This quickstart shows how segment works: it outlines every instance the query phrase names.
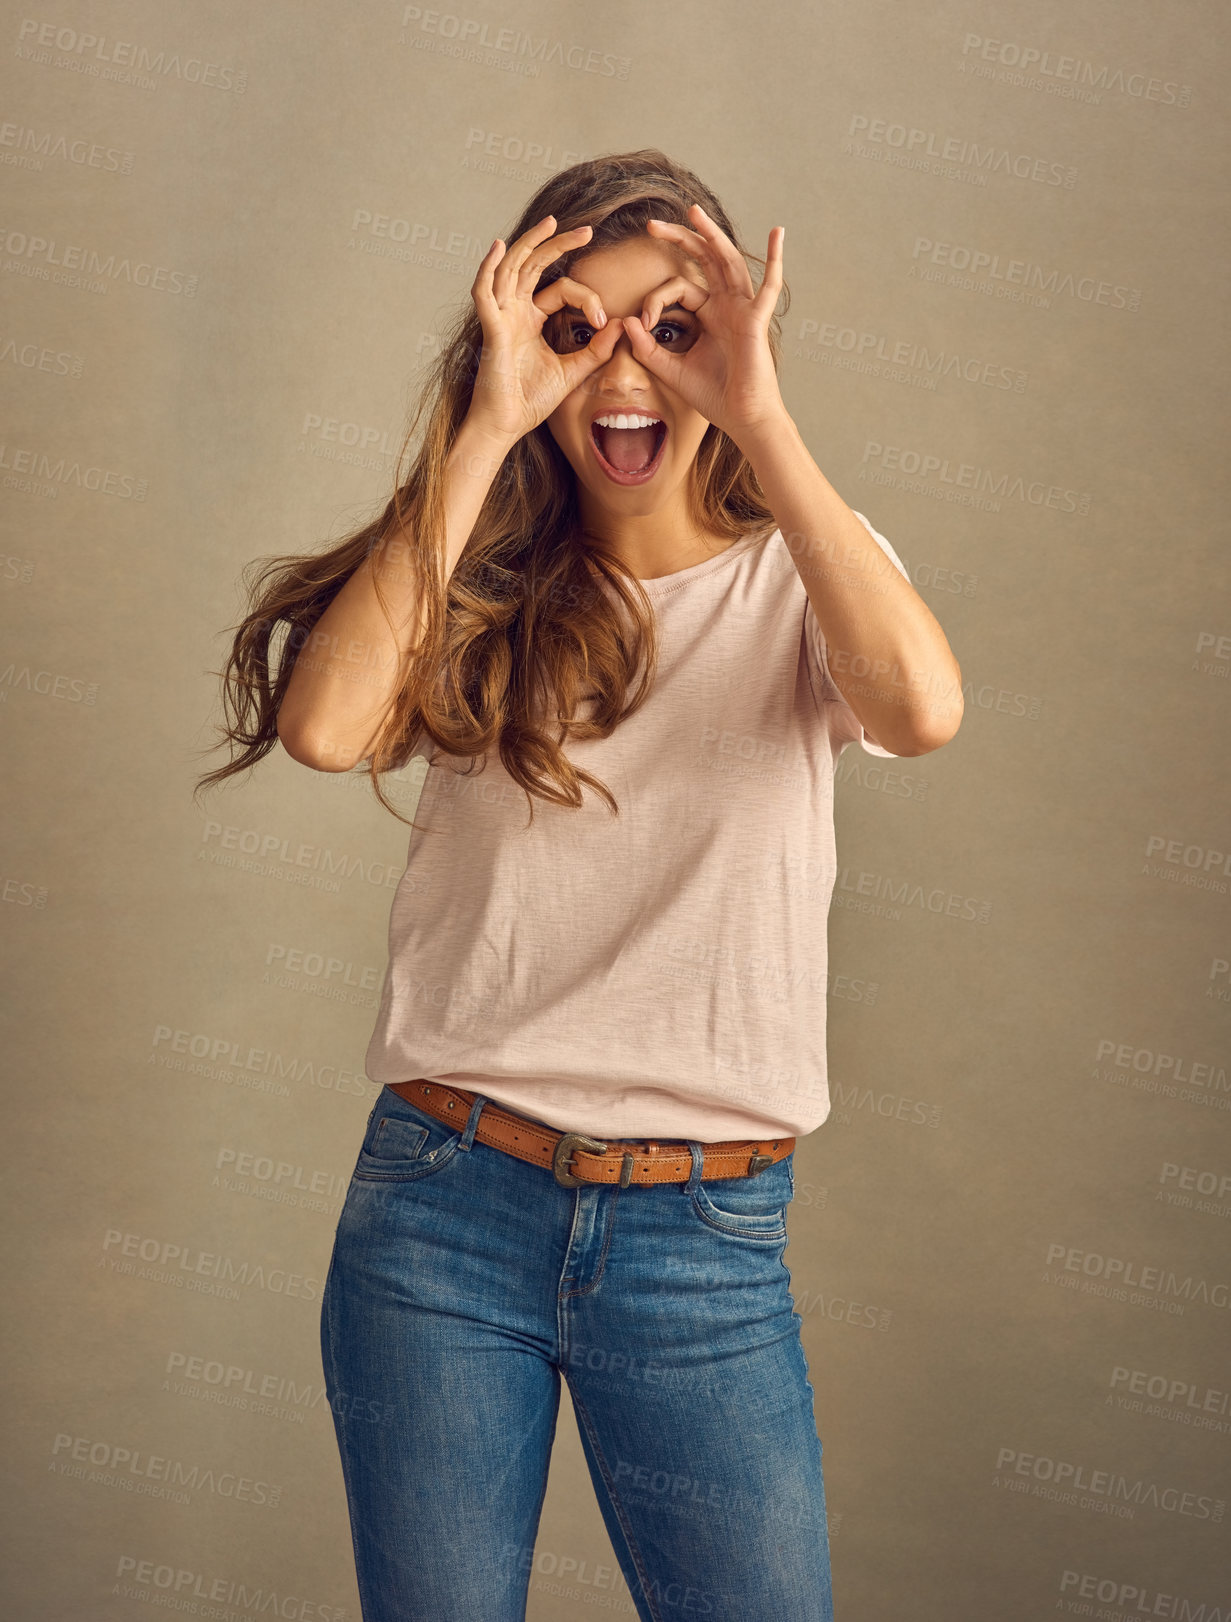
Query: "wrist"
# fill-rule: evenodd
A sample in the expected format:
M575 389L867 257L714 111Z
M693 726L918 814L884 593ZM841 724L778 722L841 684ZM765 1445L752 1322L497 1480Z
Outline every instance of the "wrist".
M799 437L797 427L784 405L772 410L753 422L743 424L729 432L729 436L748 460L754 462L758 454L768 447L781 447L785 440Z
M448 454L448 460L473 475L494 478L517 439L467 417L460 426Z

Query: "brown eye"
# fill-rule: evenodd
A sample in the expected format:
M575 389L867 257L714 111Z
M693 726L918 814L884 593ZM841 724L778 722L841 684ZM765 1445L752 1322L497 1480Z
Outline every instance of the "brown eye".
M694 335L690 328L680 323L669 321L658 323L653 330L653 335L660 346L685 350L689 348ZM664 332L675 335L674 341L664 342L662 335Z
M564 353L585 346L589 342L593 329L584 323L575 320L551 323L544 334L551 348L558 353Z

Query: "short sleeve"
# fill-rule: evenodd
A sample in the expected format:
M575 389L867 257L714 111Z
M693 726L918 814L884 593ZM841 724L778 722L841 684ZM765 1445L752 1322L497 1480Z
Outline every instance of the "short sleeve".
M827 717L836 755L850 742L859 742L866 752L886 758L901 758L869 738L855 713L833 680L829 669L826 644L810 600L805 599L804 638L818 701L829 706ZM855 511L855 515L869 532L887 557L903 576L909 580L909 572L886 538L878 532L861 512Z
M390 771L401 771L407 769L416 757L429 758L430 743L425 732L420 728L414 733L409 748L404 750L404 758L397 764L389 768ZM370 755L357 763L358 767L368 768L372 756Z

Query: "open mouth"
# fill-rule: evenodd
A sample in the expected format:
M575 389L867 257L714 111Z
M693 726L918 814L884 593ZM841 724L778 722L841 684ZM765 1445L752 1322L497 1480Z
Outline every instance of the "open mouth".
M602 413L590 423L590 440L601 468L611 481L624 485L642 484L653 476L660 464L667 437L667 425L660 419L647 420L649 414L631 413ZM617 418L636 426L617 426Z

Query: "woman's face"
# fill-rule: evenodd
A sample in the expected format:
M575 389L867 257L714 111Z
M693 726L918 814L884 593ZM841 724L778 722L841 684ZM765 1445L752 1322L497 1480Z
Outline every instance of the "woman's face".
M687 482L696 453L710 423L635 359L627 333L622 333L609 360L589 375L546 419L547 427L576 474L583 520L642 517L674 507L684 510ZM646 235L599 249L575 260L570 275L596 291L609 321L622 316L641 317L648 293L680 274L705 289L706 283L698 266L679 251ZM582 311L566 307L549 318L542 336L560 353L585 347L594 331ZM652 336L665 348L681 352L690 348L702 331L696 316L679 306L664 308ZM635 432L595 424L595 419L618 413L654 417L661 425Z

